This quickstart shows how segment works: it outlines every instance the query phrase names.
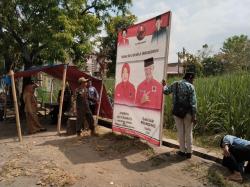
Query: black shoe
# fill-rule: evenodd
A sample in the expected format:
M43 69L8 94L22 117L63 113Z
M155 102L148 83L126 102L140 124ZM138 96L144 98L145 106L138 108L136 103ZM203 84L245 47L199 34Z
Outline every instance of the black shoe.
M76 132L77 136L81 136L81 131L78 131Z
M185 155L187 159L190 159L192 157L192 153L186 153Z
M46 132L48 130L45 128L40 128L39 131L42 132Z
M248 174L250 174L250 162L248 160L248 163L246 167L245 168L244 172Z
M186 153L181 151L177 151L176 154L180 156L185 157L186 155Z

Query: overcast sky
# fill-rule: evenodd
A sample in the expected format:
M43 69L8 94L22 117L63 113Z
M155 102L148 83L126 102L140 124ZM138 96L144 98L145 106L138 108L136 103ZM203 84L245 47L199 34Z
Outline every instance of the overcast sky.
M206 43L211 47L214 52L218 52L225 40L230 36L244 34L250 36L250 0L134 0L131 10L138 18L138 22L143 21L147 19L170 10L172 11L172 19L169 58L169 63L178 61L176 53L184 47L189 51L196 54L198 50L202 48L202 45Z

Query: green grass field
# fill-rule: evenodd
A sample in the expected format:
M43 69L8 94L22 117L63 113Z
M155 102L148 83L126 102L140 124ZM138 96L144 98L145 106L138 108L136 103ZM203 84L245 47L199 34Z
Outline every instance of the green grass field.
M231 134L250 139L250 72L239 72L237 73L227 74L219 76L207 77L201 78L197 78L194 83L196 91L198 104L198 115L197 113L198 122L194 129L194 134L201 136L208 135L206 136L213 137L217 141L221 135L226 134ZM166 96L165 102L164 123L164 128L169 129L174 129L174 123L173 118L171 113L172 105L171 96ZM105 81L105 85L108 90L113 93L115 84L113 79L109 79ZM178 79L179 78L175 77L171 78L167 81L169 84Z

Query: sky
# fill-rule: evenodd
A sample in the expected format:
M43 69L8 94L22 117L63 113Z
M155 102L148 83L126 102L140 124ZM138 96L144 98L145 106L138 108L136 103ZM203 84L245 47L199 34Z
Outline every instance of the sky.
M133 14L137 16L138 20L137 22L140 22L163 13L170 10L172 13L169 56L169 63L177 62L177 52L182 50L184 46L188 52L197 54L197 51L201 49L204 44L208 44L213 53L218 53L226 39L234 35L246 34L250 39L250 0L134 0L133 5L130 10Z

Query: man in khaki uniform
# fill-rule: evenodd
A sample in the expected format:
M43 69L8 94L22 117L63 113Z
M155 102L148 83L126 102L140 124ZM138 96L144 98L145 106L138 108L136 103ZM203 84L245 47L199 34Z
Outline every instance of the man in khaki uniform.
M95 131L94 120L89 106L88 93L87 85L88 83L88 79L85 79L84 77L80 77L78 81L79 82L79 86L76 90L75 96L76 98L76 106L77 118L76 127L77 135L80 136L82 131L83 130L87 130L89 125L89 129L91 130L91 135L95 135ZM86 120L88 124L88 126L87 127Z
M28 133L31 134L38 132L46 131L46 127L45 129L39 122L37 114L37 101L34 94L35 88L38 86L32 82L27 85L26 86L24 90L23 99L25 104L26 122L27 120Z

